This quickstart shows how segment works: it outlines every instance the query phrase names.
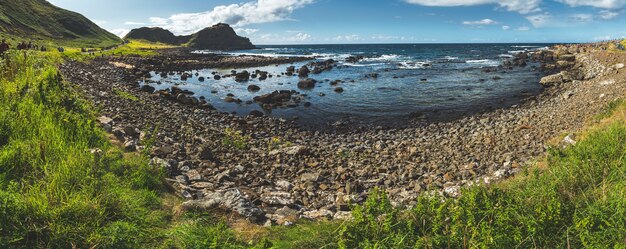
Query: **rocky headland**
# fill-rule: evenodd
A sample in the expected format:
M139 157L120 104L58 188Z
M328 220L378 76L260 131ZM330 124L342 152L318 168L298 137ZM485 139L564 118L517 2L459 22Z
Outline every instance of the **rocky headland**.
M218 23L218 24L208 27L190 35L176 36L170 31L162 28L154 27L144 27L131 30L124 38L126 40L144 40L148 41L174 45L184 45L192 49L205 50L235 50L254 49L257 47L252 44L248 38L238 36L236 33L228 24Z
M540 81L546 87L540 95L531 97L515 106L444 122L417 122L413 126L399 129L368 128L316 131L302 129L290 121L260 115L238 116L219 112L209 107L200 99L190 100L183 90L170 89L167 95L139 85L136 81L150 71L181 72L194 68L243 65L279 64L302 58L290 58L283 62L270 59L205 55L204 59L188 54L182 58L172 53L153 58L100 58L90 63L69 62L61 66L65 79L75 84L86 97L101 109L99 123L129 151L149 149L152 164L166 169L169 181L180 196L189 199L182 208L193 209L207 209L222 208L259 223L270 224L290 224L298 219L343 219L349 217L349 204L361 203L367 198L368 190L378 187L386 190L396 205L413 205L417 195L425 193L450 197L459 196L461 187L476 184L488 184L515 174L544 154L551 139L580 129L595 114L601 113L607 104L623 97L626 86L624 63L626 54L606 51L602 45L558 45L547 50L520 54L508 63L519 65L535 60L541 62L541 68L547 76ZM567 136L561 144L575 143L576 137ZM132 94L137 99L124 96L120 91Z

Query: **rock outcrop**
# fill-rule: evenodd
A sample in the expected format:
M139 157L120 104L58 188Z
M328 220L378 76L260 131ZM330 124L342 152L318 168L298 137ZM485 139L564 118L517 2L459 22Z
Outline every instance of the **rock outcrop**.
M132 29L124 38L125 40L128 39L144 40L152 42L156 42L175 45L182 44L188 42L191 36L177 36L168 30L162 28L156 27L141 27L143 28Z
M252 49L256 48L250 41L248 38L238 36L234 30L227 24L220 23L202 30L192 35L188 45L192 48L198 49L219 50L233 50Z

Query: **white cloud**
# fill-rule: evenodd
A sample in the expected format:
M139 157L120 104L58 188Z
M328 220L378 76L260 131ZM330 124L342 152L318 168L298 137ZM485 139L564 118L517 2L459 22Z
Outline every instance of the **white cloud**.
M588 6L607 9L615 9L620 8L626 5L626 0L556 0L559 2L569 5L573 7L580 6Z
M99 26L102 26L108 23L106 20L92 20L92 22Z
M493 25L499 23L491 19L481 19L483 20L473 21L463 21L462 23L465 25Z
M515 11L524 14L540 11L541 10L539 7L542 1L543 0L404 0L409 3L422 5L427 6L441 6L445 7L460 6L471 6L489 4L497 4L501 7L506 9L509 11Z
M603 10L599 12L598 15L599 18L605 20L610 20L615 18L619 16L620 14L621 13L607 10Z
M570 22L585 23L593 21L593 15L589 14L574 14L569 16L569 20Z
M140 22L127 21L123 24L126 25L146 25L146 23Z
M529 31L530 29L530 28L526 26L523 26L516 29L519 31Z
M339 41L354 42L362 40L361 36L354 34L350 35L343 35L337 36L333 39L336 41Z
M544 14L540 14L528 16L526 18L535 28L542 27L548 26L547 25L552 18L552 16L548 13L542 13Z
M503 28L501 29L506 30L508 30L512 27L505 25L501 27Z
M260 29L244 28L237 28L235 29L234 29L236 33L241 34L250 35L258 32L259 30Z
M299 33L292 33L291 35L279 34L267 34L255 35L250 37L254 43L265 44L287 44L291 43L300 44L310 42L313 36L304 32Z
M258 0L256 1L237 4L215 6L213 10L197 13L184 13L172 15L168 18L164 18L156 17L150 18L152 25L159 26L166 28L177 34L188 34L213 25L220 22L229 24L235 27L241 27L249 24L275 22L289 19L290 15L296 10L314 2L314 0Z
M108 31L111 32L111 33L116 35L121 38L122 38L131 31L127 29L113 29Z

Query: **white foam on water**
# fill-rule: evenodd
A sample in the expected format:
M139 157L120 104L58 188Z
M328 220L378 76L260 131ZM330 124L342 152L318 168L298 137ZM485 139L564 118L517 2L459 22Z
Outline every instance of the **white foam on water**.
M498 61L487 59L481 59L479 60L467 60L466 63L470 64L474 64L490 66L497 66L501 63Z
M398 64L398 68L401 69L424 69L432 65L431 62L427 61L428 62L417 62L403 61Z

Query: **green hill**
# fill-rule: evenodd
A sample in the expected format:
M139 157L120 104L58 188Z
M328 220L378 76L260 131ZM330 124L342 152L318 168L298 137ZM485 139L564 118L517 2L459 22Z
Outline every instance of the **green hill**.
M70 45L73 44L84 46L104 47L119 44L123 41L118 37L103 29L82 15L77 13L62 9L51 4L45 0L0 0L0 34L12 37L49 40L53 40L59 42Z

